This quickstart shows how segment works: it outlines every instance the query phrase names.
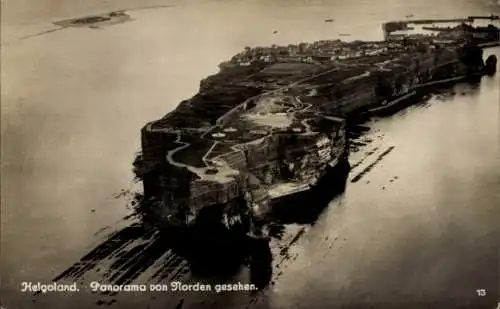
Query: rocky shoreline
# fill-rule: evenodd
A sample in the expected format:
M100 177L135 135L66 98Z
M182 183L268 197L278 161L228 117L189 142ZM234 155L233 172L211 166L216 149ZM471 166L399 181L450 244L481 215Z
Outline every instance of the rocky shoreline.
M142 207L160 228L201 226L219 224L230 230L256 238L267 237L269 224L276 218L278 201L306 194L320 194L322 181L331 178L330 168L338 176L348 160L349 145L347 120L374 115L385 115L406 106L430 88L492 73L497 60L490 58L485 63L480 45L489 42L475 40L468 31L457 27L457 32L446 31L447 41L439 36L406 36L400 40L396 38L380 42L359 42L324 41L303 45L297 45L249 48L221 65L221 72L202 80L199 94L180 103L178 107L161 119L147 124L142 130L142 152L134 162L136 174L144 184L144 199Z

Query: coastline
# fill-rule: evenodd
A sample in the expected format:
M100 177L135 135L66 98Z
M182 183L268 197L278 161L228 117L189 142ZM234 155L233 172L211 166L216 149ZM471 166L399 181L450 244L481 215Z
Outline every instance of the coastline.
M227 205L224 212L243 207L246 214L255 224L250 227L249 234L260 234L264 218L272 210L276 194L273 188L283 188L278 200L288 195L295 196L311 190L305 184L315 184L323 175L328 162L337 161L348 146L345 118L361 118L371 115L387 115L407 106L417 97L431 88L462 81L470 74L482 74L484 64L478 43L463 44L458 41L431 43L432 38L409 38L415 41L409 45L406 41L360 42L325 41L296 46L247 49L221 65L220 72L204 79L200 85L200 92L192 98L181 102L177 109L158 121L149 123L142 130L142 154L137 160L136 170L143 181L146 197L156 199L162 205L154 215L175 225L196 224L197 213L210 205ZM352 57L344 60L339 56L308 56L302 50L309 48L321 50L322 43L330 50L347 50ZM338 105L325 103L329 92L339 101ZM283 127L276 122L259 122L268 118L286 122ZM286 50L290 54L281 60L279 52ZM438 44L434 51L424 44ZM215 110L207 110L208 104L214 104ZM259 78L267 78L270 82L261 83ZM335 79L342 83L340 88L334 84ZM311 129L310 121L318 123ZM198 165L196 157L200 157L202 164ZM214 97L222 103L212 103Z
M25 115L29 122L6 124L11 134L3 146L13 149L4 157L11 162L4 170L10 193L5 202L9 219L3 244L6 269L4 288L15 291L19 281L30 279L46 282L84 255L110 233L123 227L113 224L133 210L126 198L110 198L111 193L129 188L131 154L138 150L138 129L149 119L154 119L199 90L197 80L214 72L220 59L228 59L245 45L256 46L315 40L330 36L332 27L314 28L315 23L323 24L323 14L299 14L278 27L279 35L272 36L274 18L258 14L254 18L263 19L267 26L238 23L230 30L205 27L207 37L218 38L194 53L189 34L179 34L177 25L192 27L199 21L197 15L164 12L133 14L137 21L101 30L73 29L16 45L26 51L14 56L6 49L3 56L12 73L4 81L12 112ZM392 299L387 294L404 290L407 295L434 295L431 289L446 291L446 295L458 295L457 286L446 281L449 273L445 271L434 272L431 278L440 278L436 284L429 284L427 273L437 261L450 261L449 269L456 269L453 276L465 286L485 286L485 280L471 278L461 265L481 265L473 270L478 274L490 269L488 260L473 257L488 254L487 241L480 236L495 230L495 187L488 188L496 174L496 143L498 76L483 79L480 85L458 84L449 95L447 90L391 117L373 119L364 125L372 129L359 139L372 138L373 142L366 146L357 146L360 140L352 140L359 152L352 151L350 158L353 168L351 177L356 175L376 158L377 152L357 166L359 160L379 147L396 146L394 151L356 183L349 183L346 191L329 204L314 227L304 222L306 231L289 251L300 254L297 261L284 262L273 274L279 293L270 285L274 307L286 308L296 300L301 308L334 306L334 303L321 303L323 286L333 293L343 285L342 278L355 278L362 273L367 275L357 280L367 284L340 291L338 306L349 305L369 291L379 299ZM388 10L403 17L406 12L381 5L364 5L363 11L375 10L375 14L353 24L347 19L345 28L352 27L351 39L378 40L377 30L384 15L376 12ZM185 298L183 308L200 308L199 298L204 297L206 306L217 299L217 308L233 308L241 305L235 301L246 295L207 297L194 293ZM105 297L84 292L61 302L92 309L98 299L118 301L114 306L128 306L124 295ZM368 260L380 261L384 259L411 265L416 275L411 285L400 287L390 285L408 277L391 267L363 263ZM168 282L171 277L150 277L157 270L171 268L173 273L176 263L160 257L151 268L135 279L134 283ZM158 258L146 250L147 260L132 258L126 253L132 246L116 252L125 270ZM82 260L80 266L97 267L85 276L115 282L101 272L101 265L111 265L110 261ZM4 306L17 306L12 298L17 297L19 306L32 306L29 295L5 295ZM176 304L180 299L163 293L151 307L163 308L166 303ZM147 295L129 296L137 308L154 301ZM424 17L428 9L418 10L409 2L406 10ZM336 27L343 16L338 10L332 10L336 23L327 26ZM45 151L39 141L51 140L51 151ZM413 240L402 248L397 246L399 240L407 237ZM107 76L105 83L96 83L102 71ZM34 71L29 68L42 63L45 70ZM25 76L18 89L14 76ZM36 300L40 307L49 300L38 296ZM170 48L164 38L170 38L177 43ZM26 87L34 83L38 91L28 91ZM33 154L36 164L21 153ZM421 203L419 193L426 192L425 203ZM304 271L299 270L309 261L314 263ZM274 253L274 260L281 260L279 249ZM312 293L301 288L312 283ZM243 267L242 281L246 281L247 268ZM311 27L303 27L300 18L304 18ZM107 61L110 51L115 51L112 61ZM233 19L224 19L224 23L234 25ZM444 242L460 238L459 244ZM92 91L92 84L105 91ZM429 184L446 190L431 190ZM175 157L178 161L186 152L180 152ZM460 244L463 250L449 251ZM67 144L78 136L78 143ZM62 306L58 298L53 307ZM439 238L448 249L439 246ZM457 14L448 10L442 15ZM131 75L122 76L125 68ZM15 93L24 94L18 101ZM60 17L78 15L63 13ZM233 36L246 39L242 43ZM183 64L191 60L189 69ZM275 274L284 270L284 277ZM456 1L449 7L457 9ZM428 258L420 259L423 251Z

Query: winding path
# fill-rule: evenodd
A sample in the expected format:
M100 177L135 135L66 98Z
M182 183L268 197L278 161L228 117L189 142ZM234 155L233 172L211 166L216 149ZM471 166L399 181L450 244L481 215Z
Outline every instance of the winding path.
M339 70L339 67L336 67L299 80L285 86L275 89L250 97L221 116L216 120L216 124L209 128L203 133L199 137L205 139L206 134L213 131L214 129L223 125L226 118L245 106L251 100L281 92L286 89L296 86L307 81L332 72ZM177 152L182 150L190 146L190 143L184 142L182 140L182 130L176 130L169 128L154 129L152 126L154 122L147 124L146 129L149 132L158 132L173 133L177 134L177 138L175 142L182 144L182 145L168 152L167 157L167 161L171 164L178 167L185 167L191 170L195 168L192 166L178 162L173 159L173 155ZM207 167L212 167L211 160L207 159L208 156L218 143L216 141L203 157L202 159ZM243 143L230 147L236 151L239 151L238 147L247 143ZM310 131L310 126L304 122L308 119L302 120L302 124ZM308 104L302 111L306 110L312 106L312 104ZM297 97L295 98L299 103L304 104ZM218 156L213 159L216 159ZM265 136L261 138L267 137Z

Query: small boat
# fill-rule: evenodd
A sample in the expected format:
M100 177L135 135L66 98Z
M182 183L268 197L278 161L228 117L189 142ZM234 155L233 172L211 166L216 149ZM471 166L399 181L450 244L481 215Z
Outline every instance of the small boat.
M278 32L279 31L275 30L274 29L273 34L277 34Z
M415 16L413 14L409 14L404 17L409 18L411 18Z
M332 22L335 20L331 19L326 19L325 22Z
M339 36L349 36L351 35L346 33L343 33L339 34Z

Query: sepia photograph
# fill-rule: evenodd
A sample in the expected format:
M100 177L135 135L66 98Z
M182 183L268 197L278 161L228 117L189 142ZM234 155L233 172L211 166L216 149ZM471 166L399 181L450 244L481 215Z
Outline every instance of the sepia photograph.
M0 196L0 309L500 309L500 63L500 0L1 0L0 89L1 93Z

